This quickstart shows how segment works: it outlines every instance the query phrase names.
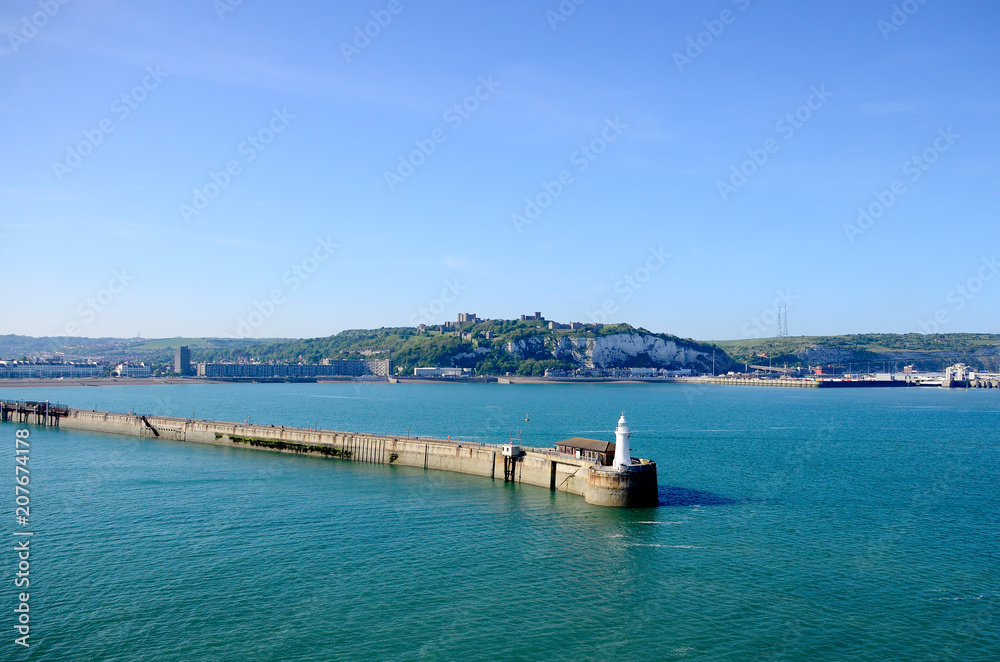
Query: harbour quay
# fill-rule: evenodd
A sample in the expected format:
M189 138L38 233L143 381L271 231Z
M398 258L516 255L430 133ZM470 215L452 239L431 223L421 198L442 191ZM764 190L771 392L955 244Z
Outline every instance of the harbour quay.
M805 388L880 388L913 387L974 388L1000 388L1000 374L975 371L964 364L960 363L949 367L942 373L929 373L905 372L900 374L848 375L838 377L822 376L792 377L784 374L777 377L763 377L756 375L732 373L723 376L714 376L703 381L714 384L749 386ZM687 381L699 381L698 377ZM773 369L782 372L786 369Z

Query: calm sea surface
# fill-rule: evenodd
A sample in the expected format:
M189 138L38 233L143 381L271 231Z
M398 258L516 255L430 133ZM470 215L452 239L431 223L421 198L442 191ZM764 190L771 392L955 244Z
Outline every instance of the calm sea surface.
M1000 392L905 389L841 391L663 385L195 385L0 389L0 398L49 400L76 407L301 426L500 442L518 428L529 445L545 446L574 435L609 438L622 409L634 430L633 453L658 461L661 507L629 511L588 506L581 497L461 475L174 442L34 428L31 433L31 649L14 646L14 424L0 424L6 480L3 567L1 660L677 660L1000 660Z

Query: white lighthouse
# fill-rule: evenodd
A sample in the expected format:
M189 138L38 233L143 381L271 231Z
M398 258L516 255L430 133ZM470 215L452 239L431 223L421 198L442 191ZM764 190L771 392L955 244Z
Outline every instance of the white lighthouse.
M620 471L627 467L632 467L632 462L630 454L629 440L631 432L629 429L623 412L619 420L615 431L616 439L616 446L613 467Z

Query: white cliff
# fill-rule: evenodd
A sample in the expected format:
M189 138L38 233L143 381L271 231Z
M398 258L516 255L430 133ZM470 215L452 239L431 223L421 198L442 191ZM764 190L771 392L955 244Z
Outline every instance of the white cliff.
M680 342L655 335L634 332L595 337L571 336L561 336L557 339L543 336L534 336L507 343L507 351L520 358L555 359L572 362L581 367L598 369L642 365L653 367L671 367L678 368L710 365L712 360L711 351L707 352Z

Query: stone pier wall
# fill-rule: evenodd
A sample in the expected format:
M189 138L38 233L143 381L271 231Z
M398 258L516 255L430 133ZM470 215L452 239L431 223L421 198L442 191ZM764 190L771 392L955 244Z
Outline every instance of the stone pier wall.
M16 421L13 417L3 419L21 423L56 426L61 428L236 447L258 450L311 455L350 461L380 464L393 464L482 476L500 480L504 479L504 457L500 446L438 439L374 435L351 432L254 425L225 422L62 408L58 417L24 412ZM524 454L516 459L512 481L584 496L591 490L598 490L602 496L590 502L600 505L628 505L641 500L612 496L616 488L632 489L628 481L614 485L601 482L595 487L591 463L545 449L524 449ZM655 464L652 487L655 493Z

